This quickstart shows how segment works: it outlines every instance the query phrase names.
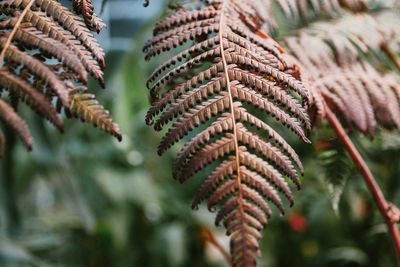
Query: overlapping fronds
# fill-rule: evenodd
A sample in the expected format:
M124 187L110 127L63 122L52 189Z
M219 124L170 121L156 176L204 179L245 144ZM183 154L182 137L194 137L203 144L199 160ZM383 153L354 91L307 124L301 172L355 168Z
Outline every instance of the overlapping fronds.
M319 17L333 18L346 11L355 12L359 12L364 10L368 10L368 4L372 1L364 0L289 0L277 0L271 1L253 1L252 5L256 7L257 16L262 17L264 23L262 31L268 33L272 31L279 30L279 26L276 17L281 15L282 12L285 17L285 26L292 25L301 25L305 22L314 20Z
M75 14L55 0L5 0L0 2L0 50L5 50L3 65L0 69L0 87L8 91L12 104L7 104L5 99L1 100L2 106L1 116L5 122L15 129L29 147L31 146L30 136L27 128L16 112L17 104L21 100L30 106L41 115L49 120L62 131L62 123L54 106L55 101L61 103L67 110L75 107L69 89L71 84L87 84L89 72L104 88L103 72L104 66L104 53L90 30L99 32L104 25L94 13L90 0L74 1L73 5L77 14L82 14L83 19ZM101 128L120 138L119 128L113 126L103 111L96 110L88 115L85 120L92 121ZM11 44L7 43L11 37Z
M82 14L82 16L86 25L89 29L93 31L99 32L103 29L102 28L106 26L102 20L94 13L94 8L91 2L91 0L73 0L73 5L74 11L78 14Z
M339 64L343 66L347 64L358 60L361 56L366 57L371 57L377 54L381 49L396 66L400 69L400 65L397 57L393 55L400 50L397 39L400 34L400 29L398 26L400 23L400 16L398 16L399 9L393 9L389 10L383 9L376 14L370 13L360 13L356 15L349 13L344 13L344 15L335 21L323 21L312 24L304 30L309 35L319 38L324 41L333 48ZM390 48L393 46L394 50Z
M287 18L297 20L301 17L307 19L311 13L325 13L326 15L333 16L338 13L341 13L345 9L355 12L367 9L368 7L367 0L300 0L296 1L286 0L275 0L279 4Z
M387 65L387 62L382 62L382 56L378 56L381 50L385 54L386 61L391 62L394 67L400 66L396 55L397 51L390 48L390 41L399 34L398 25L400 18L395 17L393 11L384 11L376 17L370 14L362 14L355 16L348 15L331 24L319 22L300 33L300 37L290 37L285 40L291 51L299 61L313 82L314 88L322 94L325 100L348 127L354 124L361 131L373 137L377 122L386 128L400 127L400 100L399 75L381 67L377 69L372 65L377 63ZM365 58L371 58L370 62Z
M231 239L232 262L237 266L255 266L255 256L259 255L258 242L261 237L260 230L264 227L271 212L266 200L270 200L283 214L284 206L278 191L282 191L292 205L293 197L290 188L285 179L287 177L300 187L297 169L303 172L302 165L296 153L280 134L266 122L265 118L272 117L290 129L309 144L305 131L310 130L310 124L306 109L309 103L309 91L296 77L300 75L290 56L272 39L259 31L265 21L258 11L259 5L267 5L269 1L243 1L217 0L205 2L201 10L182 10L164 19L155 26L154 37L145 44L146 59L181 46L177 54L159 66L151 75L147 83L152 96L152 106L146 116L146 122L159 132L169 121L173 121L157 150L161 153L196 129L202 129L184 145L176 159L173 170L173 176L183 182L208 165L216 166L200 188L193 203L195 209L203 199L208 199L209 210L219 207L216 224L223 222Z
M95 95L86 93L87 87L81 86L69 90L69 99L70 107L65 110L66 115L70 118L72 117L79 118L82 122L92 123L96 127L113 135L119 140L121 140L122 136L120 132L118 124L113 123L112 118L107 110L95 99ZM58 110L62 107L61 103L58 103Z

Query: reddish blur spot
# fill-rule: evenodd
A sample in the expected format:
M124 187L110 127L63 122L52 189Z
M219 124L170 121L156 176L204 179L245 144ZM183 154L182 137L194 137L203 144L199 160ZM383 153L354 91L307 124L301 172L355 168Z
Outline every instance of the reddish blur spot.
M305 218L302 214L298 212L295 212L290 215L288 220L289 222L290 227L295 231L298 232L304 232L307 228L307 222Z

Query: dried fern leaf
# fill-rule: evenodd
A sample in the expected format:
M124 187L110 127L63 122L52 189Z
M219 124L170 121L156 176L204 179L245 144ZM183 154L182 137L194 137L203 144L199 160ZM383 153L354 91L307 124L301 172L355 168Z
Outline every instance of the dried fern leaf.
M398 76L392 73L381 74L367 62L361 63L354 60L343 65L335 59L334 55L327 44L322 39L312 36L303 33L299 38L287 38L286 42L293 53L299 60L306 70L310 73L315 87L325 100L348 127L354 125L361 131L368 134L373 137L377 123L387 128L400 127L400 100L398 96L400 91L398 86L399 80ZM310 46L312 43L313 50L303 48Z
M94 30L99 31L105 25L93 12L90 0L85 0L81 10L75 11L83 15L83 20L57 1L53 0L5 0L0 2L0 47L4 56L4 64L0 68L0 90L5 88L9 93L10 103L16 107L20 100L26 102L30 107L49 120L61 131L63 130L62 123L58 115L62 107L71 114L84 120L90 122L120 139L121 135L117 125L113 123L110 115L94 98L92 94L81 94L75 95L76 90L68 90L82 83L87 84L87 72L93 75L104 88L103 72L104 66L104 53L90 31ZM31 143L31 137L25 123L17 114L4 100L0 99L2 104L2 118L17 131L30 149ZM57 58L59 62L55 64L51 58ZM51 104L57 102L57 109Z
M30 151L32 147L32 138L30 134L29 130L25 122L17 113L8 103L1 99L0 100L0 118L16 132L19 136L25 145Z
M70 90L69 100L71 107L66 112L67 116L71 117L72 116L80 119L85 122L90 123L104 131L110 133L115 136L119 140L123 139L119 127L117 124L113 123L112 118L107 110L105 110L103 106L99 104L94 95L90 94L84 93L87 89L86 87L78 87Z
M73 0L73 6L74 10L77 14L81 14L87 27L92 31L96 31L98 34L102 29L102 28L106 26L102 20L94 13L94 8L91 2L91 0Z
M63 44L48 37L41 32L32 27L28 24L20 26L17 30L15 35L13 39L19 42L23 46L29 49L36 48L40 49L44 53L50 57L55 57L62 62L67 67L72 70L79 75L79 79L84 83L87 83L87 74L85 69L81 62L77 57L68 47Z
M0 71L0 87L5 88L11 92L17 95L24 101L33 108L38 111L38 113L47 118L61 131L63 131L62 123L60 119L57 115L57 113L55 109L47 98L28 83L11 73L3 67Z
M324 41L333 47L338 59L338 63L343 66L356 60L362 55L370 57L381 50L389 56L388 59L394 61L395 64L399 64L397 57L391 57L389 53L396 53L390 50L389 43L393 41L393 37L400 34L398 26L400 22L397 9L388 11L386 10L375 13L363 13L355 15L350 13L346 13L341 17L333 22L317 22L310 25L306 30L307 34L318 38Z
M269 21L256 8L270 6L269 1L241 1L219 0L206 2L202 10L181 10L159 22L154 28L154 37L145 44L146 59L150 59L158 54L186 45L175 55L155 69L147 81L147 85L154 100L145 120L158 131L173 120L159 147L159 155L203 124L207 126L185 144L176 159L173 170L173 176L183 182L211 163L217 162L217 167L204 182L197 194L191 207L195 208L206 198L210 210L221 207L216 220L217 225L223 221L231 240L232 260L235 266L256 266L255 256L259 255L258 242L261 237L260 231L264 227L271 212L267 202L269 200L284 214L284 205L277 191L282 191L292 205L293 201L292 191L284 178L290 178L299 188L300 184L297 170L304 171L299 158L293 149L277 131L260 118L250 113L253 108L285 125L309 144L305 130L311 128L306 108L310 99L308 89L289 72L294 61L279 45L266 34L256 35ZM254 132L251 127L261 129Z
M267 33L278 29L278 27L274 16L281 11L285 17L288 24L298 23L304 21L312 20L319 16L337 17L338 14L342 14L347 10L353 12L365 11L369 9L368 1L364 0L277 0L273 1L253 1L248 3L249 7L244 13L246 24L258 27L265 26L261 29ZM266 25L260 25L258 18L262 18L262 21L266 22ZM275 2L280 9L274 9ZM253 16L255 11L256 16Z
M63 44L73 51L81 61L86 70L94 76L100 83L104 87L103 73L101 68L104 68L104 53L99 46L97 41L91 34L83 23L80 18L74 15L70 12L66 13L65 8L60 8L57 2L54 6L49 4L49 12L54 9L58 11L54 15L63 14L65 22L58 20L58 16L53 18L53 13L47 14L45 4L41 10L29 10L24 17L24 22L29 23L39 31L46 35L50 38ZM13 1L5 1L0 3L0 11L5 14L11 16L18 16L20 12L20 6ZM64 24L69 26L64 29ZM34 3L38 4L38 0Z
M88 28L82 23L81 19L68 10L66 7L62 6L59 2L52 0L36 0L36 6L38 7L49 16L50 16L62 26L76 36L87 48L95 57L103 70L105 67L104 56L104 52L99 45L97 41L90 32ZM21 4L21 7L24 7L24 2L27 2L27 0L22 0ZM17 1L21 1L21 0L14 0Z
M21 51L14 45L10 45L5 53L5 60L13 62L18 64L22 64L30 70L30 72L36 75L49 84L49 86L59 97L62 103L65 107L69 107L68 96L68 91L64 83L58 79L56 75L44 64L40 61L33 57ZM5 37L0 37L0 48L3 48L5 43L6 39Z

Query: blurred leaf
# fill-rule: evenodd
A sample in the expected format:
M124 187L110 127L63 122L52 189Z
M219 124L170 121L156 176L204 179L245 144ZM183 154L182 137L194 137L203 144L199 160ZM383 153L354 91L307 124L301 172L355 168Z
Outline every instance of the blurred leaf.
M328 252L326 259L329 262L337 262L335 261L346 263L356 263L362 266L366 266L368 262L368 256L362 251L356 248L352 247L337 247L339 248L335 248Z

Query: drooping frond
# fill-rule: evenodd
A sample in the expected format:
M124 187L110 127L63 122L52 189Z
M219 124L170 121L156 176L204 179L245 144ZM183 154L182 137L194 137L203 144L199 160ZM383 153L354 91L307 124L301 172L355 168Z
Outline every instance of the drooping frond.
M28 105L35 109L38 113L47 118L62 131L62 123L60 119L57 115L57 113L55 109L52 105L48 98L47 98L28 83L24 80L8 71L5 67L0 69L0 86L7 89L10 92L19 97L22 101L26 101Z
M80 87L74 88L69 91L70 108L65 110L67 117L72 117L79 118L83 121L88 123L92 123L96 127L98 127L102 130L112 134L119 140L123 139L121 133L117 124L113 123L112 118L107 110L105 110L103 106L99 104L97 100L95 99L95 95L86 93L87 88L82 86Z
M300 183L297 170L304 171L296 153L280 134L263 119L268 117L273 118L290 129L308 143L306 132L311 128L306 109L309 103L309 90L296 77L300 76L292 58L269 36L260 32L262 25L267 24L265 13L261 15L257 7L269 5L267 1L246 1L217 0L206 1L202 10L190 9L181 10L159 22L154 28L154 37L145 44L146 60L166 51L173 51L178 47L183 47L177 54L159 66L151 75L147 83L154 101L146 117L146 122L158 131L173 120L159 147L159 154L163 154L171 146L199 127L203 129L187 142L175 160L173 176L183 182L211 163L218 163L216 168L203 183L193 203L193 209L204 199L208 199L208 206L211 211L216 206L221 207L215 223L223 222L231 239L232 260L235 266L255 266L255 256L259 255L258 242L261 237L260 230L264 227L271 212L267 200L271 201L283 214L284 205L277 191L282 191L291 204L293 197L285 178L292 180L299 189ZM253 114L256 109L260 115Z
M88 81L87 74L91 74L104 88L103 72L104 66L104 53L90 30L100 31L104 24L95 14L90 0L74 1L75 12L82 15L83 19L72 12L57 1L53 0L5 0L0 2L0 50L4 50L4 63L0 68L0 89L4 89L9 92L10 102L15 105L21 100L50 121L61 131L63 130L62 123L57 111L53 105L57 102L67 110L71 109L72 113L78 112L82 119L91 122L120 139L120 134L117 126L113 124L108 113L96 103L92 95L84 94L71 99L72 93L70 89ZM31 139L25 125L22 120L8 104L2 98L2 118L17 131L27 145L31 146ZM3 112L10 112L9 116ZM55 65L55 59L59 62Z
M350 13L346 13L341 17L333 22L325 21L317 22L311 25L304 31L308 34L324 41L333 48L339 64L342 66L357 60L362 56L366 56L370 57L375 55L381 50L386 53L390 60L400 69L399 59L391 54L399 52L400 48L398 45L395 51L391 50L390 46L393 41L396 42L395 37L400 35L400 30L398 26L400 23L400 18L398 15L399 9L388 10L384 9L376 14L368 13L362 13L355 15Z
M17 113L8 103L1 99L0 100L0 118L18 134L28 149L30 150L32 146L32 138L30 134L29 130L25 122Z
M367 0L301 0L297 1L287 0L275 0L279 5L287 18L298 20L301 17L307 19L311 13L323 13L332 17L336 14L343 12L343 9L351 10L351 11L355 12L368 9Z
M279 30L278 20L277 18L284 16L286 26L292 27L296 25L301 27L304 22L313 21L321 17L328 18L334 18L346 11L357 13L361 11L368 10L369 2L368 0L272 0L268 1L254 1L250 4L258 16L254 16L251 12L246 12L247 17L245 19L247 24L254 25L263 26L262 31L268 33L274 31ZM265 25L263 25L257 21L260 16Z
M369 134L372 138L378 121L383 126L389 128L395 127L400 128L400 89L398 85L400 80L398 76L391 73L380 73L367 62L358 62L356 58L340 62L340 57L335 58L334 54L329 45L320 38L312 36L303 33L299 38L287 38L286 42L292 52L298 59L304 68L309 73L315 87L323 96L325 100L350 128L353 123L361 131Z
M73 5L74 11L78 14L82 14L82 16L86 25L90 30L95 31L99 33L102 29L102 28L106 26L102 20L94 13L94 8L91 2L91 0L73 0Z

